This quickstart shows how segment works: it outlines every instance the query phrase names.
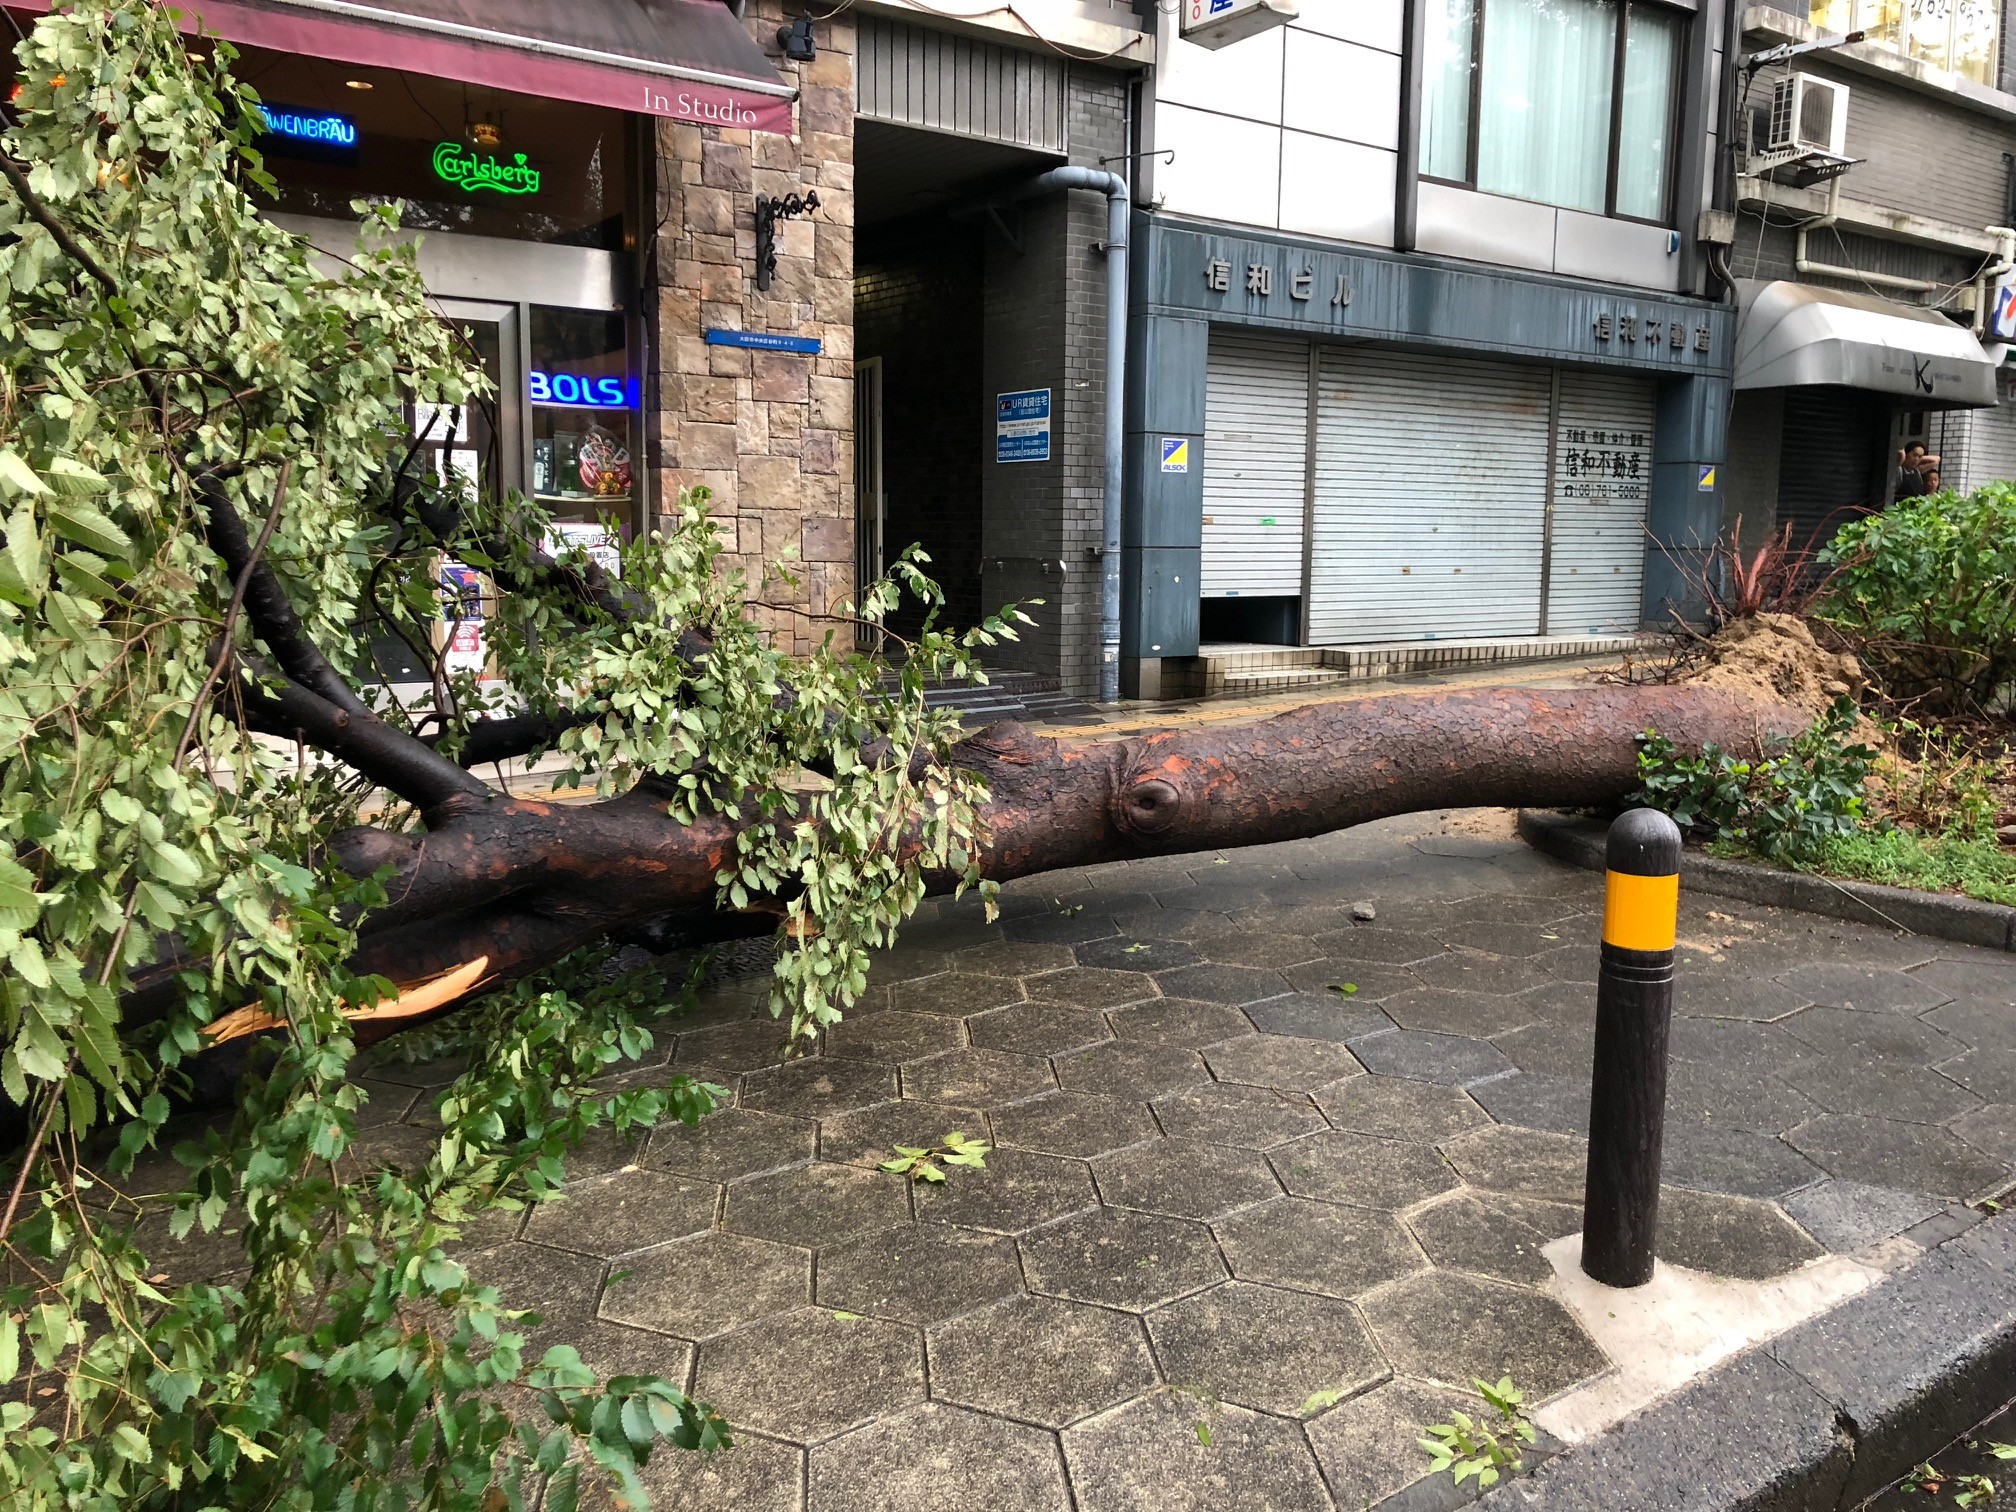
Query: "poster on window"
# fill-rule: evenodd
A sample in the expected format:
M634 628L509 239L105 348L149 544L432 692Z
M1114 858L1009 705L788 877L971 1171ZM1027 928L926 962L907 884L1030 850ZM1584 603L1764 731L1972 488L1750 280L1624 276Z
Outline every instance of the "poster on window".
M1649 425L1627 423L1619 425L1564 425L1558 430L1555 494L1556 499L1639 504L1649 499L1652 439Z
M452 559L443 559L438 579L442 616L447 623L443 652L443 670L451 674L463 671L484 675L488 659L484 628L486 606L483 578L476 568Z
M556 557L564 559L570 552L579 551L584 553L612 579L619 579L621 574L620 533L600 523L554 521L549 524L545 545L547 550Z

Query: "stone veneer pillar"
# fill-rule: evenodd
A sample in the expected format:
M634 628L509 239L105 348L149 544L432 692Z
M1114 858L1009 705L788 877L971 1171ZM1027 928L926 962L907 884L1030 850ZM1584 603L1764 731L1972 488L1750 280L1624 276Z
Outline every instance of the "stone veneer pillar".
M649 318L655 320L659 364L655 462L661 515L684 487L707 486L727 544L726 558L756 578L765 566L791 554L799 586L775 585L766 597L820 611L851 594L854 585L853 362L853 153L855 26L850 11L814 23L819 56L805 64L783 59L774 34L792 16L779 0L750 0L744 22L784 77L799 87L792 136L667 121L658 123L658 220ZM822 204L811 216L778 223L776 269L768 291L754 288L754 199L816 190ZM815 337L823 343L817 357L707 346L703 333L716 326ZM787 615L776 621L800 649L821 638L828 627Z

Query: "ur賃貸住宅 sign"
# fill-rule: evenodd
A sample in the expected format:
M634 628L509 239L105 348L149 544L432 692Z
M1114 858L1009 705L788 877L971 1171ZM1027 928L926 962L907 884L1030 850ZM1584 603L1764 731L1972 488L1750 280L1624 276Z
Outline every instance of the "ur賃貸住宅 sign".
M996 420L996 463L1038 462L1050 460L1051 447L1051 389L1042 389L997 393Z
M639 390L635 380L612 375L590 376L534 369L527 374L527 397L531 404L540 406L623 410L639 408Z
M528 165L526 154L512 153L507 161L492 153L481 152L457 142L442 142L435 147L431 158L433 172L445 182L470 193L489 191L505 195L531 195L540 191L541 171Z
M255 108L262 134L290 142L335 148L355 148L359 140L359 130L354 120L337 113L312 111L268 101Z

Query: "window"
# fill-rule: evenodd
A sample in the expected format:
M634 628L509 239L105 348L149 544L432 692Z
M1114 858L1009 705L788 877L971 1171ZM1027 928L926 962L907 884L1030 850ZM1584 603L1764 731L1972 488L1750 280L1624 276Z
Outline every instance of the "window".
M1999 10L1998 0L1808 0L1808 20L1829 35L1863 29L1868 43L1889 48L1932 67L1954 73L1973 82L1993 87L1997 81Z
M1424 175L1490 192L1596 213L1663 222L1669 218L1676 93L1683 22L1677 13L1626 0L1424 0L1430 7L1424 55L1420 169Z

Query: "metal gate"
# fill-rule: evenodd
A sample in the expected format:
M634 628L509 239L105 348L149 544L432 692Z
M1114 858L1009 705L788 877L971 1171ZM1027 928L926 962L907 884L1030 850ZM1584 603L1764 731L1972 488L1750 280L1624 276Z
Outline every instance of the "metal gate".
M1776 528L1791 525L1794 549L1824 540L1861 509L1883 505L1890 425L1889 403L1881 396L1854 389L1827 387L1796 387L1785 390Z
M1213 330L1209 338L1206 430L1203 451L1203 545L1200 577L1202 597L1299 596L1302 592L1310 346L1303 341Z
M1536 366L1360 347L1323 348L1320 360L1306 640L1313 646L1368 641L1532 635L1539 630L1551 380L1550 370Z
M1614 373L1561 371L1556 403L1553 493L1548 540L1545 633L1560 636L1630 633L1640 624L1656 398L1650 381Z

